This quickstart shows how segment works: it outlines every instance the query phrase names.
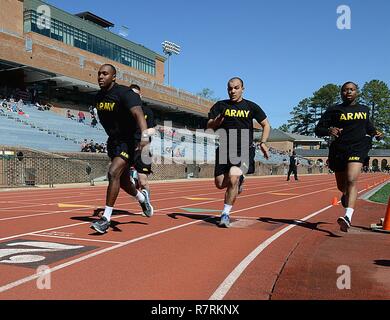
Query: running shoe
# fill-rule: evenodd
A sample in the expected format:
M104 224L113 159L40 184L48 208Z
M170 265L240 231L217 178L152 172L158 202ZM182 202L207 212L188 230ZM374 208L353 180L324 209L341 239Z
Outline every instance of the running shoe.
M102 234L106 233L110 225L110 222L103 216L98 220L92 223L90 227L96 231Z
M339 223L340 229L340 230L344 232L348 232L348 229L351 227L351 223L348 217L346 216L342 217L339 217L337 220L338 225Z
M139 202L140 205L143 211L143 213L142 215L146 217L152 217L154 212L153 206L151 205L148 191L145 189L140 190L145 197L145 201L143 203Z
M225 214L222 214L220 220L219 225L220 227L229 228L230 226L230 219L229 215Z

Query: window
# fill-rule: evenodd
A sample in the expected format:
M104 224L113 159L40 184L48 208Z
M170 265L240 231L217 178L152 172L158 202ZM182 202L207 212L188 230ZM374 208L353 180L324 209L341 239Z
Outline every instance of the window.
M130 50L95 36L84 31L73 27L55 19L51 19L51 29L42 29L37 26L38 13L33 10L26 10L24 13L24 24L25 32L32 31L59 41L61 41L67 44L108 58L152 75L155 75L156 71L155 61L145 57Z

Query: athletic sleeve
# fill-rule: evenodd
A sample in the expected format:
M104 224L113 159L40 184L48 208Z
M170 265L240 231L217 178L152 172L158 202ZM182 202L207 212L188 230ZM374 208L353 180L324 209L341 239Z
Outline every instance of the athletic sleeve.
M213 105L208 114L208 119L215 119L223 110L222 111L222 106L220 102L219 101Z
M253 117L259 124L268 117L266 115L265 113L260 106L255 103L251 103L252 113L253 113Z
M121 103L123 103L123 106L129 110L134 107L137 106L142 106L142 102L140 96L132 91L133 90L123 90L122 94L121 95Z
M321 117L316 127L315 128L315 134L319 137L328 136L329 134L329 127L331 127L332 119L332 112L333 108L331 107L329 107L324 113Z

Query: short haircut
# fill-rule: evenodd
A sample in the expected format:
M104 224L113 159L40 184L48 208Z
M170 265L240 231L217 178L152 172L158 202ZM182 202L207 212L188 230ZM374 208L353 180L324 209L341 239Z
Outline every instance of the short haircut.
M131 84L130 87L130 89L135 89L139 91L140 93L141 89L137 84Z
M111 64L106 63L101 66L108 66L113 70L113 74L116 75L117 72L115 67Z
M344 87L348 84L353 84L356 88L357 89L358 89L358 85L355 83L351 81L348 81L344 83L341 88L341 91L343 91Z
M239 80L241 83L242 87L244 87L244 83L242 79L239 77L234 77L230 79L229 78L228 85L229 83L230 82L234 80Z

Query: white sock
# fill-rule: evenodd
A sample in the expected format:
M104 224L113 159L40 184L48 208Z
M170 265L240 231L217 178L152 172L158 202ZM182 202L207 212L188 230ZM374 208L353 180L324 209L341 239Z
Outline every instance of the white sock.
M222 214L226 214L229 215L232 208L232 205L224 204L224 208L222 212Z
M112 215L113 207L106 206L105 209L103 216L108 220L106 221L110 221L111 215Z
M345 217L346 215L351 222L352 220L352 216L354 212L354 209L352 208L348 208L350 207L346 208L346 210Z
M137 196L136 194L135 199L137 199L140 203L144 203L145 201L145 197L138 189L137 191Z

